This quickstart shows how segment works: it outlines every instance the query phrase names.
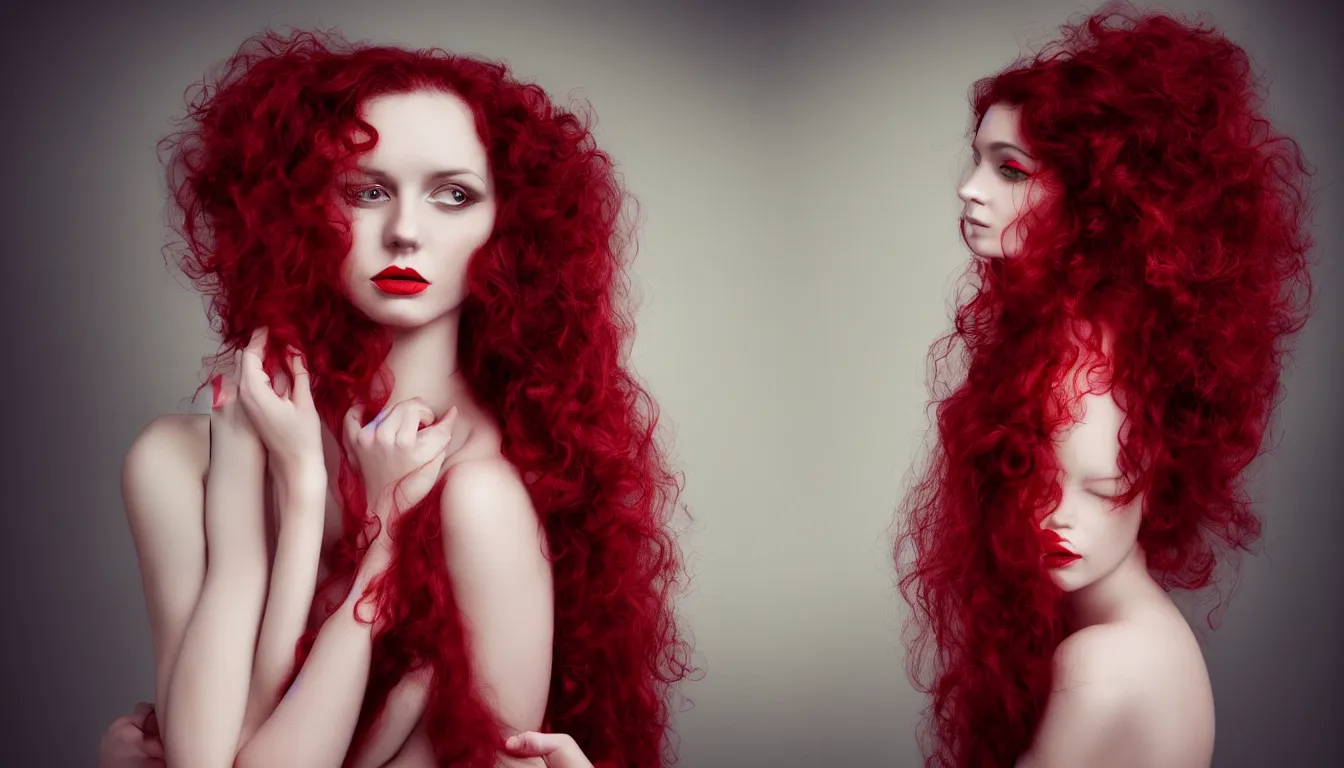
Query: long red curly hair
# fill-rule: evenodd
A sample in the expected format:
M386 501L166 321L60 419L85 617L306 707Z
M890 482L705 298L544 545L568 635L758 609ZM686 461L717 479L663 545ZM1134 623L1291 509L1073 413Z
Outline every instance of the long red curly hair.
M286 344L304 352L321 418L339 436L341 415L358 399L374 413L387 402L379 371L390 348L388 336L344 298L339 268L350 246L349 220L331 190L339 173L376 142L376 131L360 118L360 107L375 96L429 88L454 93L470 105L497 184L500 205L493 235L468 266L469 297L462 310L460 364L474 391L502 424L504 454L523 474L544 525L554 568L555 606L553 674L545 726L573 735L597 764L658 767L670 753L669 726L675 684L690 673L689 644L679 630L672 603L683 576L678 546L669 526L681 485L655 440L656 407L622 360L631 333L624 259L631 248L625 195L609 157L597 148L585 119L554 104L540 87L515 80L504 64L444 52L351 44L335 34L302 31L286 35L268 32L247 40L220 71L198 85L181 130L165 139L180 266L210 299L210 319L225 351L242 347L260 325L270 328L274 358ZM439 485L424 501L402 514L392 532L398 548L388 574L367 596L377 607L374 664L351 754L367 736L397 680L426 664L433 671L425 720L440 762L492 767L501 736L471 677L468 650L439 541ZM344 459L339 477L347 521L340 545L325 553L334 583L349 580L368 541L369 520L359 479ZM300 666L314 638L310 632L296 651Z
M910 679L932 699L922 736L928 766L1009 766L1029 748L1049 694L1053 652L1069 629L1058 592L1041 565L1035 527L1060 500L1053 438L1072 416L1055 382L1078 358L1073 330L1081 320L1113 335L1114 347L1106 350L1112 385L1128 413L1119 466L1131 483L1121 504L1142 496L1143 520L1138 539L1153 574L1165 588L1200 589L1212 584L1223 554L1251 547L1261 527L1245 491L1245 469L1259 453L1279 391L1282 356L1310 312L1308 172L1296 142L1277 134L1263 115L1257 83L1245 51L1207 25L1114 5L1062 30L1061 39L972 87L974 127L995 103L1019 107L1021 136L1042 165L1043 202L1024 214L1022 251L1009 259L977 260L968 272L971 295L957 307L954 329L931 349L938 441L901 505L902 528L895 550L902 593L913 609L906 636Z

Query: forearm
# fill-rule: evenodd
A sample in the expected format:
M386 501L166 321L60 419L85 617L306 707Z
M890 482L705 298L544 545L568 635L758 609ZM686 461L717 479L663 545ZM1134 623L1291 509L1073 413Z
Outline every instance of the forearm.
M381 768L401 752L422 720L428 696L428 687L432 672L431 666L426 665L403 677L389 694L377 720L373 723L367 738L358 753L350 755L349 768Z
M375 543L362 562L351 591L341 606L324 624L300 673L301 679L283 698L238 754L236 767L302 766L339 768L344 760L357 724L367 684L372 653L372 626L356 619L354 610L367 585L387 564L389 556L384 546Z
M231 766L245 710L258 627L266 596L267 561L263 509L264 453L258 457L242 453L214 455L207 477L205 495L205 521L208 562L200 596L185 631L177 659L170 676L162 728L169 765Z
M245 744L274 710L281 697L283 684L292 671L297 644L304 631L314 595L321 549L325 506L326 475L314 472L300 478L280 480L277 484L280 527L274 564L258 641L246 714L239 743Z

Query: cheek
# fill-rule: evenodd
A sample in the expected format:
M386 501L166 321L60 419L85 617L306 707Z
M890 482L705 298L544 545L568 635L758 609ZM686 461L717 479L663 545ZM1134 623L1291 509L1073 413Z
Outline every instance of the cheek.
M1136 503L1122 509L1109 510L1106 514L1104 528L1106 539L1106 549L1118 556L1122 556L1130 551L1136 542L1141 522L1141 507Z

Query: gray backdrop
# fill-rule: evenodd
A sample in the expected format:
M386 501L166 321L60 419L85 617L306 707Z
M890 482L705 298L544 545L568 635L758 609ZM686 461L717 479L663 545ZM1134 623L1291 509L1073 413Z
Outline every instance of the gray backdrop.
M683 539L695 580L683 606L706 677L684 687L695 706L677 720L683 766L918 765L914 729L923 701L904 680L898 632L905 611L894 590L888 527L925 426L924 356L929 343L947 328L949 291L968 257L957 237L955 185L966 159L967 87L1091 4L1061 0L776 4L570 2L563 12L545 2L367 3L334 0L209 7L161 2L114 10L28 2L9 11L0 52L5 166L11 174L4 226L5 400L11 411L3 464L12 496L6 515L3 764L19 766L91 766L102 729L152 692L149 638L136 563L119 496L119 465L130 440L155 414L175 410L196 385L201 358L213 350L200 303L161 262L163 181L154 150L190 83L265 25L338 26L350 36L502 57L557 95L587 97L597 109L599 140L620 162L645 219L636 271L642 301L634 363L662 404L696 524ZM1254 484L1266 522L1266 552L1244 562L1242 582L1223 626L1205 646L1218 704L1216 766L1328 766L1340 753L1341 543L1340 396L1341 202L1339 14L1302 1L1165 2L1175 11L1207 10L1271 78L1273 120L1299 141L1319 172L1319 305L1288 376L1273 455L1259 464Z

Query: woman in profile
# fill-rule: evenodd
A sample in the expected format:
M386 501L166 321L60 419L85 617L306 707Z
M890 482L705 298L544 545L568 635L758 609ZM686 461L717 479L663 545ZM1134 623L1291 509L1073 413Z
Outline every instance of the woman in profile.
M1108 9L1064 30L1059 42L974 86L973 170L962 187L961 233L973 255L974 292L957 310L954 331L934 348L938 384L951 390L938 392L937 441L929 465L902 504L903 529L895 548L903 592L914 610L909 634L911 677L933 699L927 729L926 764L956 768L1177 767L1210 765L1215 716L1207 671L1196 637L1168 593L1214 586L1217 566L1256 540L1260 524L1244 492L1245 469L1263 448L1288 340L1305 324L1310 300L1307 174L1296 143L1273 132L1264 118L1246 54L1216 31L1163 15ZM586 765L574 741L523 733L517 740L554 751L554 768ZM958 347L962 374L943 365Z
M189 766L397 766L542 764L506 750L505 740L521 731L556 730L577 736L598 765L662 766L673 686L689 669L672 605L682 563L668 523L680 487L654 437L657 411L622 359L631 331L625 300L626 198L611 164L579 116L554 105L541 88L515 80L504 65L446 53L349 44L334 37L298 33L251 38L192 102L184 130L166 140L185 271L209 298L212 324L221 337L210 416L160 416L140 435L126 456L123 491L144 581L154 644L156 706L113 725L103 753L154 759L160 743L169 765Z
M914 610L908 637L910 676L932 698L925 752L928 766L1050 768L1058 766L1208 767L1215 741L1212 692L1199 644L1167 591L1210 587L1225 553L1250 547L1261 527L1244 490L1246 468L1260 452L1277 394L1286 342L1305 323L1309 302L1306 172L1296 143L1275 133L1264 117L1246 53L1212 29L1160 15L1109 8L1063 31L1062 40L973 87L973 170L960 190L963 237L974 254L975 292L958 308L954 331L932 350L940 386L956 373L943 364L958 347L965 377L937 395L937 443L929 465L904 502L896 552L902 591Z

